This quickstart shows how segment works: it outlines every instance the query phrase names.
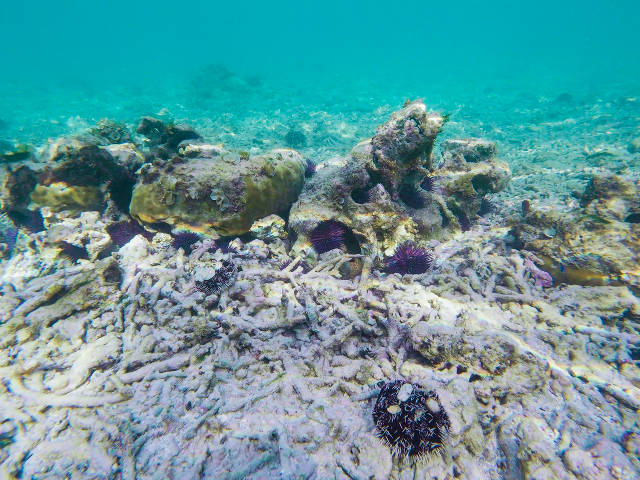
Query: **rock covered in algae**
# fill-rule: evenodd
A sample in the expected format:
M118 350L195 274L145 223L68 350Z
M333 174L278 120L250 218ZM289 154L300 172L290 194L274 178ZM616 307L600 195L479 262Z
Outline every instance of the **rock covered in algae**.
M267 241L278 239L283 239L287 237L286 226L285 220L277 215L273 214L261 219L256 220L252 225L250 229L251 232L256 238Z
M536 252L545 262L545 267L552 275L557 283L561 282L586 285L627 284L636 287L640 286L640 206L638 202L640 195L640 184L639 180L613 175L602 175L592 177L581 197L581 207L568 212L534 205L514 226L512 233L521 247Z
M20 202L9 200L7 209L25 209L30 200L35 207L48 207L53 211L69 210L74 211L101 210L109 197L123 211L127 210L131 192L134 184L134 172L143 157L133 144L112 145L102 148L97 145L79 139L63 137L54 142L42 151L40 158L45 164L36 170L32 170L25 166L8 173L7 186L20 189Z
M427 112L424 102L414 101L391 115L390 120L377 129L376 135L356 145L349 156L327 162L308 182L290 214L290 225L300 235L296 247L301 248L306 244L312 231L322 222L331 220L343 223L366 247L391 254L397 245L406 241L416 241L447 237L457 231L466 229L477 214L485 194L502 190L510 178L510 167L495 158L495 145L482 140L459 140L449 143L442 168L435 170L432 159L434 142L445 120L439 113Z
M164 222L173 226L222 236L247 233L254 221L271 214L287 211L300 193L304 180L305 162L300 154L292 150L278 149L262 155L251 157L217 149L204 149L209 153L206 157L185 158L175 157L164 165L145 165L141 170L141 177L133 192L130 208L131 215L141 222L150 223ZM214 156L209 154L220 151L219 155Z

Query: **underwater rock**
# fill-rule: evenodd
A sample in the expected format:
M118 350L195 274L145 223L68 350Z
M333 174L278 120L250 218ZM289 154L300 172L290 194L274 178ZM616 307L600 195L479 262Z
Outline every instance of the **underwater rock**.
M3 210L16 226L21 226L26 228L31 232L38 232L44 230L43 218L39 210L33 210L29 209L30 195L37 184L37 172L24 165L14 169L9 169L6 178L1 194Z
M0 214L0 258L11 256L16 244L18 235L18 231L7 216L3 214Z
M393 113L388 121L377 129L376 133L361 152L370 155L367 162L368 171L375 176L379 176L383 185L391 194L394 200L398 199L399 186L412 180L413 176L421 176L425 169L430 169L432 165L432 150L435 139L443 125L445 119L439 114L426 111L424 103L420 101L411 102L401 110Z
M424 103L416 100L393 114L388 122L378 128L375 136L356 145L348 157L326 162L306 184L298 200L292 208L289 219L290 225L299 235L295 248L298 250L309 244L312 233L322 222L333 221L342 223L366 247L392 255L396 246L404 242L446 238L456 231L467 229L480 211L484 194L503 190L511 176L509 166L495 158L495 144L478 139L449 141L445 150L445 161L441 169L434 170L432 159L433 143L445 120L440 114L427 112Z
M28 145L22 144L15 146L11 143L0 140L0 163L7 163L25 160L29 159L32 155L31 149Z
M444 202L444 206L449 218L454 217L463 231L469 228L471 220L479 214L484 196L488 193L494 193L503 190L508 184L511 174L509 166L505 163L496 159L496 148L494 143L480 139L460 139L443 142L442 148L444 161L443 166L430 175L431 190L442 195Z
M47 242L60 244L65 243L81 247L85 251L89 259L95 260L111 246L112 242L110 237L106 230L105 224L101 221L99 213L95 211L85 211L74 217L61 217L56 214L51 214L47 219L48 224L47 235Z
M97 122L96 126L88 130L86 137L88 143L92 143L103 146L114 144L119 144L128 143L132 141L131 133L125 124L123 123L108 119L103 119Z
M101 209L106 199L106 193L109 192L111 198L122 211L126 211L134 181L133 173L119 163L107 150L92 144L85 144L74 140L56 146L51 152L50 161L38 176L38 183L31 195L31 199L37 206L49 206L53 211L70 210L83 211Z
M300 154L292 150L281 149L247 159L226 151L217 158L200 158L184 159L176 157L165 165L146 164L141 170L140 179L133 192L130 209L131 215L141 222L148 223L164 222L175 227L201 232L216 236L238 235L248 232L254 221L274 213L287 211L298 195L304 182L305 163Z
M512 233L523 248L535 252L546 263L542 268L550 273L556 283L587 285L626 284L636 288L640 286L640 210L638 202L640 195L640 184L639 180L613 175L593 176L581 197L581 207L569 212L543 207L532 207L523 218L514 219Z
M31 195L31 199L36 205L49 207L52 211L57 212L64 210L76 210L80 211L93 210L100 210L103 203L103 195L99 188L93 187L76 186L68 185L63 182L57 182L47 185L37 185Z
M286 226L285 220L274 214L255 221L250 228L250 232L257 238L266 241L278 239L283 239L287 237Z
M218 157L225 153L224 147L220 144L215 145L194 143L187 143L178 147L178 154L183 157L192 158L211 158Z
M137 128L137 133L141 134L147 137L151 146L163 145L167 146L170 150L175 150L182 141L200 139L200 135L188 126L179 124L166 123L161 120L151 117L143 117Z
M15 169L9 168L2 193L3 197L3 209L6 211L21 210L26 209L29 203L29 196L37 184L37 172L26 166L22 165Z
M103 147L103 149L109 153L120 166L133 173L145 162L145 156L136 148L135 144L129 142L127 143L122 143L110 144Z

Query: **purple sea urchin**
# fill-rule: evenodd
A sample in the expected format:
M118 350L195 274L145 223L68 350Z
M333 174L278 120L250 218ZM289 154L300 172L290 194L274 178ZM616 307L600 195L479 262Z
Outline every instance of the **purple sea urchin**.
M228 260L224 260L221 266L216 271L213 277L202 281L195 281L195 288L207 296L220 293L222 289L230 285L234 280L238 269L232 261Z
M397 247L393 255L385 260L385 265L387 273L414 274L421 274L427 272L433 261L433 257L427 250L411 242L405 242Z
M424 180L420 183L420 187L424 190L429 192L433 192L434 190L435 182L433 177L429 176L428 176L424 178Z
M128 221L122 221L108 226L107 231L110 236L113 243L119 247L121 247L128 243L132 238L139 234L143 235L147 240L151 240L155 234L146 230L137 223L130 220Z
M177 232L173 237L172 246L177 250L182 247L184 251L188 256L191 253L193 244L200 241L201 237L199 234L192 232Z
M305 172L305 178L309 178L315 174L316 172L316 164L311 160L310 159L306 159Z
M393 455L402 459L408 457L422 457L429 454L442 452L445 437L450 427L450 421L435 392L421 390L418 385L398 380L394 380L383 385L376 401L373 411L373 419L376 426L378 436L391 450Z
M347 230L346 226L339 222L333 220L321 221L310 234L310 240L316 252L319 254L341 247L344 243Z

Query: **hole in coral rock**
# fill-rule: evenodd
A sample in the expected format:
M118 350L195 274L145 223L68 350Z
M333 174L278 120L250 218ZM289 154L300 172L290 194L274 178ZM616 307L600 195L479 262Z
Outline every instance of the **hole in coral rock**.
M450 222L450 220L446 213L442 207L439 207L441 219L441 226L442 228L446 228L449 226Z
M400 187L399 196L403 203L410 207L415 209L419 209L424 207L424 199L421 194L415 186L409 184L405 184Z
M345 245L349 254L360 254L361 250L360 243L358 239L351 229L347 228L345 233L344 240Z
M462 212L456 212L456 215L458 219L460 226L461 230L464 232L468 231L471 227L471 225L470 221L468 217L465 213L461 211Z
M465 232L469 230L471 226L471 223L468 216L457 204L450 202L448 205L453 214L455 215L462 231Z
M483 174L479 174L472 178L472 185L474 189L479 195L483 195L487 193L491 190L491 180L488 176Z
M366 189L359 188L355 189L351 192L351 197L353 201L359 204L364 204L369 202L370 200L370 189Z
M640 223L640 213L631 213L633 214L629 214L624 220L625 222L630 223Z
M109 186L109 190L111 198L119 209L123 212L129 213L129 208L131 201L133 189L136 183L134 177L125 177L112 181Z

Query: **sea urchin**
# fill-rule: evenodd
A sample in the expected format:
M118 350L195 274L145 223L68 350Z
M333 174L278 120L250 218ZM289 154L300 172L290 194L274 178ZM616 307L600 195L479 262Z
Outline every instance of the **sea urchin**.
M173 235L172 246L177 250L182 247L184 251L188 256L191 253L193 245L197 242L201 240L201 236L197 233L184 231L180 231Z
M426 272L432 264L433 258L427 250L411 242L405 242L397 247L393 255L385 260L385 265L387 273L414 274L421 274Z
M373 418L379 438L391 449L392 455L402 459L408 457L422 457L429 454L442 452L444 439L450 427L450 421L435 392L421 390L418 385L398 380L385 383L382 387L373 410Z
M346 226L339 222L332 220L320 222L310 234L310 240L315 250L318 254L324 253L337 248L341 247L344 243L347 230Z
M107 227L107 231L111 238L112 242L120 248L127 243L138 234L142 235L149 241L153 238L154 234L146 230L136 222L130 220L128 221L122 221L112 224Z
M238 269L238 268L231 260L223 260L222 264L211 278L200 281L195 280L195 288L207 296L220 293L225 288L229 286L234 282Z

